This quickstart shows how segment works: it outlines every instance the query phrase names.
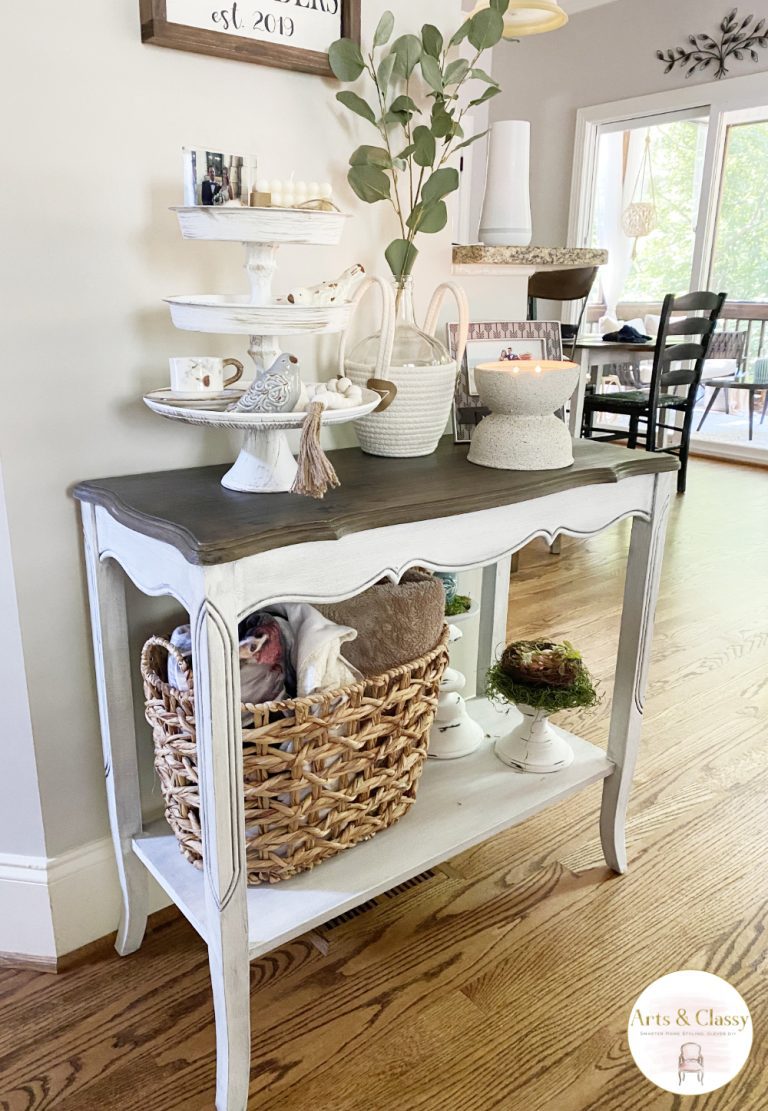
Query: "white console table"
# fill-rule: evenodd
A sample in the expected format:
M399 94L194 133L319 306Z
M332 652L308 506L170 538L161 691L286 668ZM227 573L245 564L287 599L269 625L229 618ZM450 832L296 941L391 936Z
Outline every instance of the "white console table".
M518 473L481 469L466 462L466 448L445 442L435 455L420 459L381 460L352 449L332 453L343 486L320 503L286 494L244 495L220 487L223 466L84 482L75 491L81 502L110 820L124 897L116 948L124 956L140 947L147 920L147 870L156 878L208 945L216 1023L217 1063L216 1107L221 1111L246 1111L251 1061L248 961L600 780L604 781L600 828L606 861L617 873L626 870L625 817L637 752L666 520L678 463L672 457L580 441L573 466L561 471ZM571 735L576 758L570 768L553 775L521 775L494 759L492 738L511 728L511 720L480 698L469 705L489 736L477 754L462 760L427 765L415 806L395 827L306 873L275 886L246 887L239 698L238 620L275 600L332 601L355 595L385 575L396 581L413 564L442 570L482 568L480 673L505 640L510 555L536 537L591 536L630 516L633 522L607 752ZM138 662L129 655L124 575L148 595L172 595L187 609L192 623L205 868L199 872L182 857L166 822L145 826L142 818L131 686Z

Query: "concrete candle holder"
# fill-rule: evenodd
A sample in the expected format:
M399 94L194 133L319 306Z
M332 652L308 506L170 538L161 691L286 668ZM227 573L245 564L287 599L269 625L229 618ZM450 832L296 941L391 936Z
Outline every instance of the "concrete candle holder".
M544 470L565 468L573 464L572 440L567 425L553 413L563 407L576 388L580 371L577 364L564 361L520 361L480 364L475 369L475 377L481 402L492 411L480 423L474 433L468 456L469 461L478 465L496 469L523 470Z

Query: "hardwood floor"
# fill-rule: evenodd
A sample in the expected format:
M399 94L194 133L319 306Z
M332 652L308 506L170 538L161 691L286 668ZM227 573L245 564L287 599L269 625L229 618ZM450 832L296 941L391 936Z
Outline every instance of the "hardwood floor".
M615 878L602 863L597 836L599 789L595 788L457 858L431 877L379 902L375 908L325 932L330 948L325 956L302 938L252 965L253 1064L250 1107L260 1111L680 1111L688 1102L656 1089L641 1076L627 1052L626 1025L632 1002L653 978L679 968L702 968L726 977L743 993L757 1030L750 1060L729 1087L697 1098L696 1111L761 1111L768 1108L768 908L766 767L768 763L768 474L763 470L692 460L688 495L676 502L670 527L647 702L644 743L630 810L629 874ZM214 1085L214 1038L205 946L181 918L165 914L137 954L125 959L100 951L59 976L0 968L0 1106L7 1111L140 1111L212 1108ZM628 530L626 523L587 543L566 540L559 560L538 544L524 552L511 586L510 630L516 637L544 633L573 640L603 684L606 697L598 711L562 715L571 729L604 743Z

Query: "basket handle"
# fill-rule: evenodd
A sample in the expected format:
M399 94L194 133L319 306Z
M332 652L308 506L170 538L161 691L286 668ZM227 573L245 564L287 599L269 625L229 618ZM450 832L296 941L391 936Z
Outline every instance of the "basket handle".
M353 308L352 315L356 312L361 301L371 288L378 287L381 296L382 316L381 335L377 360L373 378L386 379L385 373L391 362L395 331L395 306L394 295L389 284L378 276L368 276L358 287L352 299ZM348 329L342 333L339 349L339 366L338 377L345 376L345 363Z
M446 282L441 284L436 288L429 306L425 320L424 331L431 335L435 335L440 311L447 293L452 293L456 301L459 312L459 324L456 353L456 359L457 367L461 368L468 339L469 319L469 303L464 289L455 282Z
M154 679L162 681L155 671L151 669L149 662L149 655L152 648L156 646L164 649L168 655L173 656L180 669L189 682L191 690L193 681L193 674L189 664L178 648L166 639L158 636L152 636L147 640L142 649L140 666L142 678L150 682Z

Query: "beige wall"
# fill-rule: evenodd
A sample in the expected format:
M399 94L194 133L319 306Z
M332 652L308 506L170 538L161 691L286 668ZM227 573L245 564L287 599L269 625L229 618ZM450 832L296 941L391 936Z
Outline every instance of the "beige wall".
M207 351L239 355L243 341L174 332L161 298L176 293L242 289L241 252L237 246L182 242L168 206L181 200L180 149L183 144L214 144L226 150L257 152L265 176L332 180L343 205L356 216L341 248L312 250L284 249L279 283L318 281L356 261L383 273L382 250L395 231L385 206L358 205L344 182L346 159L367 128L336 105L334 83L316 77L145 46L139 39L138 0L84 0L76 6L50 3L32 35L24 4L7 10L4 21L6 109L3 134L6 172L3 244L4 378L0 441L48 853L49 857L106 835L106 813L77 512L68 490L78 479L223 461L232 452L227 437L164 423L140 405L141 392L166 382L168 355ZM460 0L364 0L364 34L369 36L384 6L395 10L400 28L418 30L425 20L455 27ZM419 301L449 272L449 235L427 239L417 273ZM332 371L332 343L301 347L305 376Z
M666 75L654 52L685 44L689 34L703 32L714 34L729 6L720 0L620 0L574 16L566 27L557 32L522 40L520 44L501 44L494 50L494 73L505 91L491 102L491 119L521 118L532 122L532 187L533 243L541 245L566 245L576 111L580 108L713 80L712 70L686 80L682 69ZM731 61L730 66L732 76L768 71L768 50L761 50L759 63ZM766 75L766 105L768 101L768 79Z

